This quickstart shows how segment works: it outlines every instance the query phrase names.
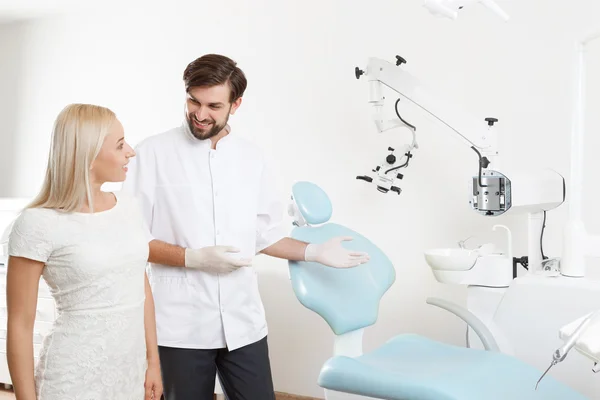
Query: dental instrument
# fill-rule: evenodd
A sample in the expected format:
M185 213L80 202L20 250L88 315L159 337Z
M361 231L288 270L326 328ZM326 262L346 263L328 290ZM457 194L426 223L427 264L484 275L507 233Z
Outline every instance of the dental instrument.
M553 367L564 360L567 356L572 348L577 345L577 343L588 327L588 326L596 317L600 316L600 311L594 312L596 313L591 313L583 319L583 320L574 331L574 332L569 335L563 345L553 352L552 360L549 366L541 376L536 384L536 391L539 384L549 371Z

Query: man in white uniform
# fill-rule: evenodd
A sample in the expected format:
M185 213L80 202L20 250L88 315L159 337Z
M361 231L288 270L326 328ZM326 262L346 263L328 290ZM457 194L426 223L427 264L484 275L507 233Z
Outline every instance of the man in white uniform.
M368 255L346 250L340 242L349 238L336 238L322 244L308 244L286 237L282 224L284 211L283 203L272 188L271 173L259 148L236 134L228 125L229 117L240 107L247 82L244 74L230 58L214 54L201 57L188 65L183 77L187 94L185 120L181 126L146 139L137 146L123 190L133 192L142 203L146 221L154 238L150 245L151 279L155 302L158 339L166 400L212 400L216 372L229 400L268 400L275 399L268 354L266 318L258 289L256 272L250 260L259 253L284 259L314 261L333 267L352 267L368 261Z

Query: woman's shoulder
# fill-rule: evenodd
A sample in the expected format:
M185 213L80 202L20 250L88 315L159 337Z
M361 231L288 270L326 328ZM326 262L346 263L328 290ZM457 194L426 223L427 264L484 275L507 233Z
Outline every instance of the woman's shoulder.
M26 208L21 211L13 221L10 228L17 233L36 232L45 236L49 236L52 232L56 231L57 226L57 222L60 217L60 213L56 210L52 209L34 207L32 208Z
M48 208L36 207L32 207L23 209L16 218L15 223L17 222L29 224L36 223L51 223L56 221L60 217L61 213L57 210Z
M57 219L61 216L56 210L44 208L26 208L14 219L9 229L9 248L15 249L20 248L36 247L44 248L50 245L57 230Z

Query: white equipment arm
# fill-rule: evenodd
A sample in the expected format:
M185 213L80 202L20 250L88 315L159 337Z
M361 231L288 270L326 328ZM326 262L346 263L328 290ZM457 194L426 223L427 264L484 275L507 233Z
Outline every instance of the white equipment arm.
M507 195L504 183L498 181L500 175L486 177L487 168L491 165L498 172L497 158L498 153L495 133L492 126L499 120L490 117L477 120L450 101L444 101L442 96L425 87L422 83L401 67L407 61L397 55L395 64L376 58L370 58L365 72L356 66L355 73L357 80L364 74L369 84L369 103L373 105L375 110L373 118L379 132L402 126L410 127L413 131L413 142L400 157L406 156L406 161L398 167L386 160L372 171L377 174L374 179L365 175L356 177L369 182L375 181L378 190L385 193L389 191L402 192L394 181L404 178L402 174L395 172L398 168L406 167L412 156L410 152L416 146L415 127L403 119L396 108L397 119L385 122L383 109L385 97L383 91L385 86L414 104L434 118L451 131L465 144L473 149L479 157L477 175L474 182L472 206L489 215L497 215L504 212L511 207L510 200L506 200ZM392 154L392 160L398 160Z
M401 64L406 62L402 57L397 56L397 65L377 58L370 58L365 73L357 68L355 71L358 78L364 74L369 82L369 102L375 106L376 112L374 116L375 124L380 132L402 125L399 121L394 123L384 122L383 114L384 97L382 87L387 87L413 103L453 131L466 144L479 150L485 155L493 156L497 155L496 139L491 126L498 120L494 118L476 119L449 101L444 101L442 96L427 88L408 72L401 68Z

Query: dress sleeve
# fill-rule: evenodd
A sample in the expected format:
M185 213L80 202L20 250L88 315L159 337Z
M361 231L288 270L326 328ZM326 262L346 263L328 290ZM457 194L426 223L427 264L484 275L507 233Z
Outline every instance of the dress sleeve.
M27 258L33 260L43 262L47 262L53 250L53 243L51 235L52 229L52 221L56 220L50 215L50 210L25 209L17 218L14 222L9 236L8 245L8 255L11 256Z

